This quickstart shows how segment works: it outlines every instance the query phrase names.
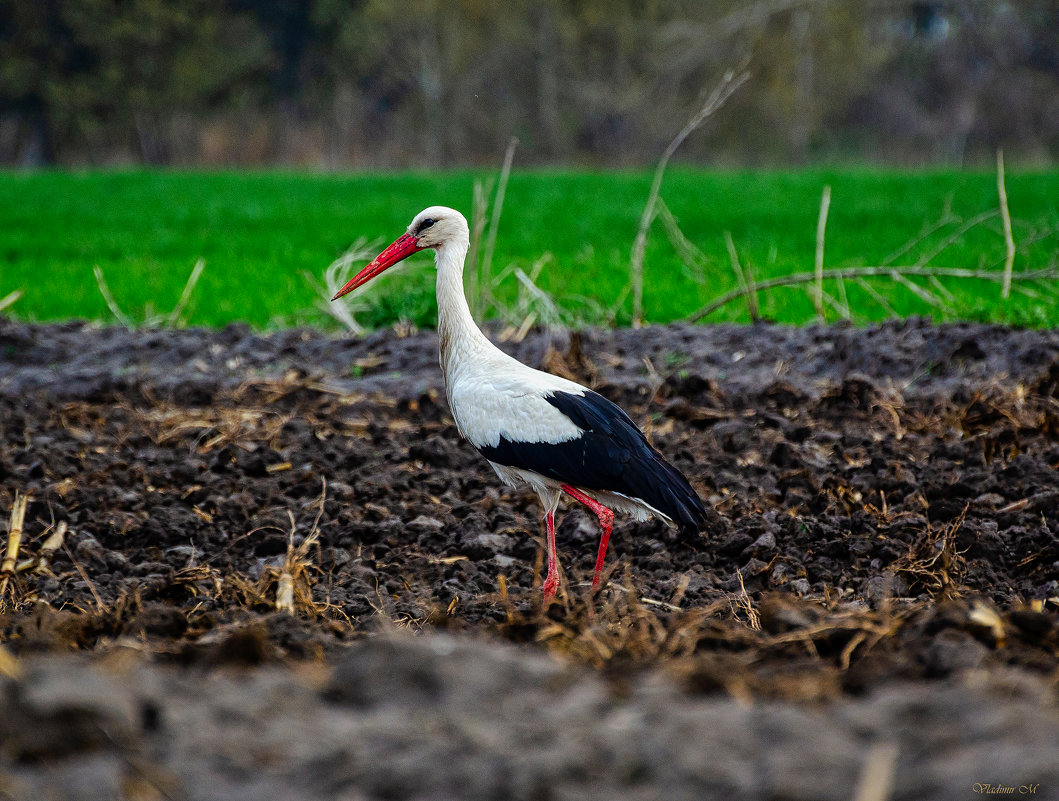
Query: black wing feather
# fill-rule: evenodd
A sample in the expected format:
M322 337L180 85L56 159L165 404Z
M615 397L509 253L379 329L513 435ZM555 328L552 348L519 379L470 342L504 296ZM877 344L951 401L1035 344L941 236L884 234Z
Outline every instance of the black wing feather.
M668 516L685 533L695 533L706 523L706 511L700 499L682 474L648 443L645 436L621 408L597 393L585 390L584 395L562 392L551 393L544 398L585 432L580 437L561 443L512 441L502 436L497 445L477 448L486 458L499 464L530 470L563 483L588 489L611 491L641 500Z

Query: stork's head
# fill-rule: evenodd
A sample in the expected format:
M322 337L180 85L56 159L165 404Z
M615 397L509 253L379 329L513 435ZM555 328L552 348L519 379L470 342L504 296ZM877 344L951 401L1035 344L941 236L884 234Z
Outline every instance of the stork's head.
M460 212L444 206L432 206L417 214L404 234L383 251L336 293L332 300L337 299L366 283L387 269L415 253L428 248L439 249L451 243L467 243L469 239L469 228L466 220Z

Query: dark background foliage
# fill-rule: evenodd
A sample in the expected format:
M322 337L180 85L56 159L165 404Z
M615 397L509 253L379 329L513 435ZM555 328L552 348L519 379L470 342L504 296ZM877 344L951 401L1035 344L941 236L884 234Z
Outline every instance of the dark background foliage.
M753 77L717 119L681 151L682 158L705 164L760 165L841 162L974 164L990 160L998 147L1027 164L1050 164L1059 152L1059 18L1053 0L937 2L886 0L513 0L503 3L469 0L3 0L0 4L0 162L8 164L294 165L327 168L495 164L510 137L518 136L522 163L621 166L651 163L725 70L746 65Z

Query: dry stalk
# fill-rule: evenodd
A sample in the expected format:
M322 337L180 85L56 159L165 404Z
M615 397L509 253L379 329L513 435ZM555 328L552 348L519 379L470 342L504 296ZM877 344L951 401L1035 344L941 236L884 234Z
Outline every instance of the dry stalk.
M294 585L293 576L289 564L292 560L292 555L289 549L287 559L288 563L281 572L278 579L275 605L278 610L294 614Z
M712 622L728 603L722 600L707 606L685 611L665 602L642 598L631 576L627 574L623 584L613 581L606 582L607 591L594 597L587 583L581 595L571 592L561 593L562 610L560 618L548 617L525 618L509 606L508 620L502 626L538 625L537 639L553 651L564 653L600 669L612 664L648 664L693 654L701 640L710 632Z
M1002 152L998 152L997 182L1001 208L986 211L962 221L951 213L951 199L946 201L942 214L936 222L926 226L920 234L884 258L880 264L873 266L828 269L823 266L826 225L830 203L831 187L825 186L822 195L816 234L816 252L812 271L777 277L748 285L740 280L737 287L706 304L685 319L689 322L696 322L733 301L744 298L749 302L750 293L788 286L807 285L818 318L823 318L823 302L828 302L847 319L852 318L843 283L852 279L889 314L896 316L893 307L865 279L885 277L902 286L928 304L945 311L956 298L940 283L940 278L974 279L1001 283L1003 297L1008 297L1014 281L1022 284L1045 283L1059 279L1059 266L1054 264L1035 270L1013 274L1012 267L1017 250L1011 232L1011 221L1006 195ZM1001 217L1004 232L1005 254L1001 270L930 266L931 262L971 230L997 216ZM957 227L909 265L892 265L893 261L911 252L935 234L956 223ZM839 300L829 299L822 289L824 280L835 280L839 289ZM670 235L684 262L689 263L688 255L696 252ZM1023 247L1055 232L1049 229L1023 241ZM925 278L933 291L910 279ZM1021 292L1033 296L1033 291L1023 286L1013 286Z
M736 275L738 285L744 290L750 317L755 322L760 319L760 314L756 288L748 265L745 269L741 264L736 247L729 231L725 231L724 236L732 267Z
M814 300L814 306L817 316L820 320L824 319L822 300L823 296L823 273L826 226L831 197L831 185L825 185L822 193L817 225L814 267L814 283L815 287Z
M14 290L0 300L0 312L11 306L20 299L23 294L23 290Z
M665 149L657 165L648 197L632 248L630 266L630 281L632 289L633 305L632 326L637 329L643 325L643 266L648 230L655 217L662 181L669 161L675 152L689 135L697 129L724 104L735 91L750 78L746 71L737 75L732 71L728 71L712 91L704 104L691 118Z
M474 314L479 317L491 309L502 310L493 290L505 278L505 272L494 279L492 272L492 264L498 230L515 151L518 144L517 138L512 137L509 141L502 164L491 209L488 198L492 182L484 183L475 180L471 224L471 240L465 274L468 278L467 295Z
M1011 286L1013 264L1016 251L1012 233L1012 225L1008 205L1005 181L1003 150L998 148L997 155L997 184L1000 210L1005 246L1005 256L1001 294L1005 300L1009 297Z
M101 268L95 264L93 271L99 290L103 297L106 304L111 312L121 325L127 329L132 330L134 325L131 319L127 317L118 305L106 282Z
M15 679L20 678L23 672L20 661L9 651L0 644L0 677Z
M476 179L473 185L472 211L470 223L470 242L465 270L466 294L475 312L480 312L486 304L482 285L481 262L482 241L488 221L489 193L491 189L491 180L487 181Z
M175 307L167 317L166 322L169 327L175 327L179 325L180 319L191 297L204 269L205 263L201 257L195 264Z
M891 278L896 282L907 288L911 292L928 304L943 311L946 307L942 300L933 293L920 286L906 277L898 271L895 270L891 272ZM937 277L932 275L929 277Z
M891 568L894 572L907 574L913 583L918 583L934 597L954 598L959 595L958 579L965 566L963 554L955 549L956 532L962 527L969 505L940 533L932 532L928 524L925 540L910 548L908 553L895 561Z
M97 611L102 612L105 610L106 606L98 592L98 590L88 574L65 542L62 546L67 556L90 591L97 606Z
M887 801L891 796L891 790L894 782L899 751L897 743L888 741L875 743L870 747L854 792L853 801Z
M506 189L510 174L515 150L518 144L518 138L512 137L508 143L498 182L496 194L494 198L492 212L490 216L489 229L485 243L485 248L482 261L482 270L485 276L490 275L498 230L500 217L502 212Z
M226 583L230 583L238 588L238 583L227 580L215 567L205 564L189 565L174 572L172 582L174 586L178 585L186 587L189 595L196 597L202 594L215 599L221 597L224 591Z
M760 615L754 607L752 601L747 593L742 575L741 570L737 569L737 575L739 579L740 589L740 593L735 597L737 602L735 606L743 611L746 617L746 624L752 631L761 631L761 626Z
M893 277L898 274L904 278L915 277L928 278L932 276L993 281L1002 281L1002 274L995 270L984 270L911 265L907 266L876 266L824 269L823 280L837 279L854 280L876 277ZM754 285L757 292L781 287L812 283L816 280L814 272L803 272L759 281ZM700 308L686 318L688 322L697 322L715 311L744 296L745 290L737 287ZM1059 266L1050 266L1030 272L1021 272L1013 276L1013 281L1046 281L1059 279Z
M851 313L847 303L844 299L844 291L842 292L843 299L834 298L831 294L825 291L821 291L821 297L831 308L835 310L842 319L850 319ZM843 287L842 280L840 276L837 281L841 290Z
M0 564L0 573L9 574L14 572L23 532L26 509L32 496L16 491L10 515L6 555Z
M312 596L312 588L313 582L310 576L310 570L316 569L308 557L309 552L319 541L319 532L315 529L295 547L293 543L293 517L292 530L287 552L283 565L275 578L277 584L275 608L293 614L297 606L316 613L320 611Z
M0 566L0 609L7 605L10 582L15 572L18 555L21 545L26 508L31 496L16 491L10 515L6 552Z
M766 636L760 641L763 646L771 646L802 642L813 642L818 638L823 638L839 631L847 631L871 635L878 639L894 632L892 626L886 623L881 623L861 612L852 612L844 615L839 614L817 623L793 630ZM850 650L850 655L855 648L857 643ZM840 654L840 661L844 658Z
M547 254L535 262L531 270L531 274L527 274L520 268L516 268L514 272L521 288L527 293L529 301L535 302L537 308L535 312L529 308L531 303L524 301L520 303L521 310L525 312L524 320L531 316L535 318L539 317L546 326L553 328L558 328L562 326L562 315L559 307L551 296L537 285L536 281L544 265L552 258ZM528 327L523 321L523 325L528 331ZM525 337L525 330L520 335Z
M58 549L63 545L68 526L67 521L60 521L57 525L55 531L49 535L42 545L39 553L41 561L40 566L46 568L51 558Z
M22 592L22 585L16 580L17 574L29 572L36 574L50 573L50 561L56 550L62 546L67 529L67 523L61 520L51 532L35 554L18 561L18 553L27 551L21 542L24 531L24 520L27 504L32 500L32 496L16 494L10 518L8 541L5 555L0 565L0 612L10 605L18 605L28 599Z
M659 215L662 219L671 243L676 251L685 268L685 274L692 280L699 284L705 284L707 279L704 270L704 266L708 260L701 250L685 236L676 219L662 198L658 198Z
M198 453L203 454L225 445L248 448L248 443L275 441L290 416L259 407L219 405L215 408L189 409L160 403L149 409L136 409L129 407L130 413L141 420L153 441L160 445L188 437L193 439L193 446ZM247 382L226 399L242 403L241 397L252 387L266 394L265 403L272 404L293 390L313 385L307 379L295 382L269 380L271 381Z
M846 291L844 279L840 274L836 280L839 293L838 303L841 310L842 318L848 321L852 319L852 315ZM932 278L932 280L937 280Z
M17 565L16 572L22 572L30 570L37 574L50 573L50 561L55 552L62 546L67 531L68 525L66 521L60 521L44 541L35 557L25 559Z
M922 255L916 262L917 266L924 266L930 263L933 259L946 250L971 230L996 217L1000 212L995 209L982 212L967 220L948 236L939 242L934 248Z
M858 277L854 279L859 286L879 305L892 317L899 317L898 313L890 304L887 299L878 292L868 281L861 277Z
M942 212L935 222L925 225L920 234L909 240L882 260L882 265L888 265L915 249L932 236L952 224L960 222L959 218L952 214L951 206L952 196L948 195L944 204Z
M309 552L319 541L319 524L325 509L327 486L326 477L322 481L321 495L317 501L318 509L309 533L296 547L294 543L294 535L297 527L293 514L288 510L290 522L288 550L283 564L278 570L274 568L264 571L258 586L258 592L264 596L272 582L276 582L276 595L275 608L294 614L297 608L303 608L317 615L327 608L327 604L320 605L314 601L312 592L313 582L310 573L318 569L309 558Z
M997 647L1003 647L1006 642L1006 627L1003 619L994 608L981 601L975 601L968 612L967 618L970 622L989 630L993 637Z
M154 314L150 305L145 311L143 323L144 327L155 327L161 325L175 327L180 324L180 318L184 311L203 271L205 262L200 258L193 267L191 272L179 299L173 310L168 315ZM117 303L105 279L101 269L97 264L93 269L98 288L108 308L121 325L130 330L136 328L136 324L130 316L126 315Z

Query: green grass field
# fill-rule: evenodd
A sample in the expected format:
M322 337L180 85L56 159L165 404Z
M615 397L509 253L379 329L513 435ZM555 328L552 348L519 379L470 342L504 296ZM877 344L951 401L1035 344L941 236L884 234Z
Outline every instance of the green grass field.
M119 306L135 321L173 308L197 259L206 266L181 322L214 327L238 320L260 327L329 323L304 272L318 276L361 235L385 246L424 205L449 204L470 215L474 180L496 178L484 171L333 175L274 172L160 172L138 171L0 173L0 300L17 289L24 293L4 313L30 320L92 319L114 321L94 279L93 266L101 268ZM990 172L856 170L776 172L672 170L663 183L662 198L704 257L697 274L682 265L660 219L651 228L645 265L645 316L650 323L679 320L737 284L723 236L727 230L754 279L812 270L821 190L833 188L824 254L826 267L914 263L953 239L929 264L972 269L999 269L1005 256L998 215L954 238L963 222L998 206L995 176ZM528 272L541 255L550 254L536 281L572 321L628 323L630 250L650 185L651 172L516 171L509 182L493 263L494 275L512 264ZM964 279L919 283L945 302L942 309L888 278L871 282L890 309L876 303L862 286L848 281L844 288L856 322L913 314L1050 327L1059 324L1055 282L1038 283L1002 302L998 284ZM1015 271L1054 267L1059 259L1059 171L1023 173L1009 167L1006 183L1017 251ZM376 326L404 317L429 326L434 319L431 259L423 253L397 274L361 291L359 321ZM813 318L813 306L804 286L762 293L761 314L777 321L799 323ZM935 223L947 207L954 219L899 258L884 261ZM738 301L712 314L707 320L748 320L746 303ZM517 299L519 283L509 271L495 292L506 305ZM838 298L843 288L829 281L825 291Z

